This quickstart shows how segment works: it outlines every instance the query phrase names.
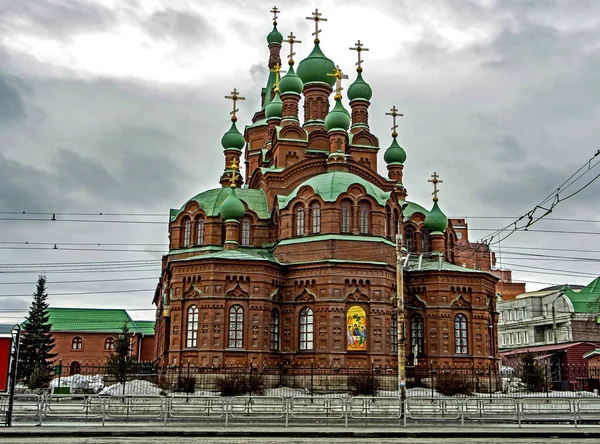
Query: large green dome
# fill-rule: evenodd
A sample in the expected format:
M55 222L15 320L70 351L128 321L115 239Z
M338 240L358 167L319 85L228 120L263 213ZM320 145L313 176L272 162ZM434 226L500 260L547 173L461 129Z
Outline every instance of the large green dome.
M323 54L320 48L319 43L315 43L313 50L310 55L299 63L297 73L305 85L311 82L318 82L325 83L332 87L337 79L333 76L326 75L335 71L335 64Z
M239 150L243 149L245 144L245 140L242 134L238 130L236 126L235 122L232 122L231 128L222 136L221 143L222 147L226 149L231 148L239 149Z
M276 90L275 96L271 102L267 106L265 110L266 117L267 119L278 118L280 119L282 116L282 106L283 104L280 97L279 91Z
M281 79L279 83L279 87L281 94L292 93L301 94L303 89L304 84L300 78L295 72L291 64L287 73Z
M244 216L245 212L245 208L243 203L237 196L235 192L235 188L231 188L231 193L225 200L221 205L219 211L224 220L239 220Z
M280 44L283 42L283 38L282 34L278 31L276 25L274 25L273 30L268 34L267 39L268 44Z
M370 100L372 96L372 90L370 86L363 80L361 72L358 72L357 79L352 83L348 89L347 97L350 101L362 99L363 100Z
M349 127L351 122L351 118L347 110L343 106L340 100L336 100L335 106L327 115L324 122L326 129L329 131L336 129L347 131Z
M393 140L389 148L385 151L384 156L384 160L386 164L397 163L403 164L406 159L406 153L404 149L399 145L395 137L393 137Z
M427 216L424 223L425 228L431 232L443 232L447 229L448 225L448 220L447 216L443 213L439 207L437 202L435 202L432 209Z

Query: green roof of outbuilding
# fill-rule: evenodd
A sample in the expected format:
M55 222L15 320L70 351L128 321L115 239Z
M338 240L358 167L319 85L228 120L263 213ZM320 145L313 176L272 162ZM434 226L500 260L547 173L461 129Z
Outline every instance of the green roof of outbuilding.
M191 199L197 202L201 209L203 209L207 216L211 217L218 216L220 207L225 200L231 193L231 187L225 187L223 188L213 189L202 192ZM263 191L258 189L242 188L237 188L236 193L237 197L248 205L249 209L253 211L262 219L268 219L270 214L266 197ZM185 205L179 210L172 210L171 213L171 222L185 209Z
M346 192L351 185L356 184L362 185L366 190L367 194L376 199L379 204L384 205L390 196L390 192L385 192L375 185L357 175L347 172L335 171L313 176L301 184L288 196L278 196L280 208L285 208L297 195L300 189L304 186L310 186L314 191L318 195L325 201L334 202L342 193Z
M564 289L564 294L570 299L576 313L597 313L599 308L600 300L600 277L598 277L587 285L587 286L578 291L574 291L569 288Z
M140 332L141 333L146 336L151 336L155 334L155 321L151 321L145 320L141 321L139 320L135 320L134 322Z
M129 328L132 333L141 333L140 329L124 309L103 309L81 308L70 308L48 307L49 322L52 326L50 331L63 332L112 333L116 334L120 333L124 322L127 322Z

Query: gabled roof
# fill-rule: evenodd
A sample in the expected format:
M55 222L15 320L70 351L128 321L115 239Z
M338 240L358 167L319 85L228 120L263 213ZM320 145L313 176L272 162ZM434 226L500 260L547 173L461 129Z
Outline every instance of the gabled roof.
M50 330L54 332L111 333L120 334L123 323L127 321L129 329L133 333L139 333L148 334L149 325L144 323L155 321L133 321L125 309L105 309L83 308L71 308L49 307L49 322L52 326ZM143 323L142 327L138 326L138 322ZM152 325L152 335L154 331L154 327Z
M549 345L538 346L522 348L506 352L502 352L501 355L506 356L510 356L528 353L532 353L553 352L565 351L575 346L586 344L594 347L600 344L593 342L571 342L573 343L568 343Z
M564 289L564 293L572 302L575 312L582 313L594 313L598 312L600 305L600 276L578 291L574 291L568 287Z
M141 333L145 336L153 336L155 333L155 321L143 320L135 320L134 323L137 327L140 332Z

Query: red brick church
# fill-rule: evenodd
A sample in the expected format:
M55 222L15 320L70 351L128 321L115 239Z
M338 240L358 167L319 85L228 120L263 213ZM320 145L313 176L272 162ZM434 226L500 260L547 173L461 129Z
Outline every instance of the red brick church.
M283 39L276 22L267 37L269 76L261 92L262 106L240 133L235 112L242 98L235 89L228 98L233 101L232 124L221 140L225 160L219 187L201 192L170 213L169 252L163 257L161 278L153 300L157 307L156 341L159 360L163 366L190 364L207 367L268 366L315 366L328 368L377 366L396 369L399 347L404 347L407 363L426 367L430 364L488 368L497 358L496 278L489 272L461 266L457 251L457 234L437 202L438 175L433 174L434 204L426 208L408 200L402 173L407 154L397 141L396 108L392 108L393 132L383 148L368 124L372 89L363 78L360 41L355 48L359 61L356 76L347 88L340 87L346 76L322 51L317 19L312 52L294 68L293 33L285 40L290 46L289 66L284 76L279 79ZM397 275L397 239L401 239L405 333L398 332ZM377 168L383 157L388 176L380 175ZM428 186L429 172L418 186ZM244 175L237 174L243 162Z

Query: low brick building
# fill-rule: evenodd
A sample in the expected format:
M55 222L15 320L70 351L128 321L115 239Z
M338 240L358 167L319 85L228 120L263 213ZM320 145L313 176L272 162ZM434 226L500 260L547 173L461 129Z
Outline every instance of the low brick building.
M133 321L126 310L118 309L57 308L51 306L48 310L50 316L51 332L55 340L53 353L57 353L55 363L61 362L70 374L78 373L82 367L99 367L103 366L109 354L114 352L115 342L122 330L122 326L126 322L132 335L131 352L137 362L154 361L156 357L156 349L154 337L154 321Z

